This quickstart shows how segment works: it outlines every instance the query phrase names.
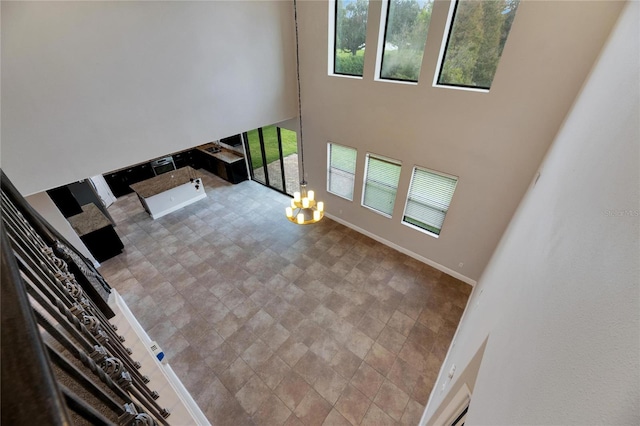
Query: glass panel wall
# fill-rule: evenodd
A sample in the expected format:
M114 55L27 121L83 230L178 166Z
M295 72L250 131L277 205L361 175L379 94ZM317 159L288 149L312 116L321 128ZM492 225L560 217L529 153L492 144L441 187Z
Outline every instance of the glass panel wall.
M251 178L256 181L279 191L290 195L299 190L299 180L296 132L280 128L276 126L267 126L244 133L247 144L246 148L251 166Z
M299 183L300 181L298 159L297 133L293 131L281 128L280 129L283 157L283 163L285 179L285 189L286 193L293 196L293 192L300 191Z
M247 151L249 154L250 160L251 178L263 184L266 184L266 176L264 168L264 161L262 153L262 146L260 142L259 128L246 133L245 139L247 143Z
M274 126L268 126L262 128L263 145L266 156L267 172L268 174L267 185L282 192L284 191L283 165L281 147L279 141L279 129Z

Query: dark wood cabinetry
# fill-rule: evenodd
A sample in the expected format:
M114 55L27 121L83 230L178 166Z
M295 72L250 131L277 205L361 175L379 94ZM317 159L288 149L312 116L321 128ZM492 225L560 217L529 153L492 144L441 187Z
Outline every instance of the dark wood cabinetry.
M229 180L233 183L237 183L248 179L247 167L244 159L233 163L227 166L227 172L231 172Z
M104 227L82 236L79 238L83 241L87 248L98 262L103 262L121 253L124 247L122 242L113 227L114 226L106 226Z
M244 158L231 162L227 162L199 149L196 148L172 154L173 161L177 169L189 166L195 169L203 168L208 171L234 184L248 179L248 175L246 165ZM105 179L115 197L120 197L134 192L129 186L155 176L150 163L144 163L132 167L104 174ZM243 154L234 154L237 158Z
M109 173L104 175L105 180L109 186L114 196L117 198L132 192L129 188L129 186L124 178L124 175L119 172L115 172L113 173Z
M242 145L242 136L241 134L237 134L230 137L220 139L220 142L225 144L228 145L236 147Z
M76 199L68 186L63 186L61 187L49 190L47 192L51 199L56 205L65 218L82 213L82 207Z
M219 159L214 156L201 151L199 151L200 163L201 167L210 172L234 184L241 182L248 179L248 175L245 161L242 159L229 163Z
M175 154L172 156L177 169L188 166L197 169L201 167L200 157L197 150L193 149L191 150L185 151Z
M203 152L198 150L196 154L199 157L200 167L215 174L212 164L213 159L214 161L214 157Z
M129 187L130 185L150 178L154 176L154 173L149 162L111 173L105 174L104 177L115 197L119 197L133 192Z
M81 213L68 218L69 223L94 257L98 262L102 262L115 256L121 253L123 248L123 244L115 231L111 222L101 211L95 204L91 203L82 206Z
M229 174L227 173L227 169L228 165L225 163L219 160L215 160L216 162L216 169L215 174L224 179L229 181Z

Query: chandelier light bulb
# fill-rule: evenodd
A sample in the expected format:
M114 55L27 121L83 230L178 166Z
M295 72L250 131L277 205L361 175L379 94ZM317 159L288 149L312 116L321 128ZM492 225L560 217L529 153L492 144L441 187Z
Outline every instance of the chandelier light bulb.
M292 218L293 216L293 211L292 207L286 207L286 215L288 218Z

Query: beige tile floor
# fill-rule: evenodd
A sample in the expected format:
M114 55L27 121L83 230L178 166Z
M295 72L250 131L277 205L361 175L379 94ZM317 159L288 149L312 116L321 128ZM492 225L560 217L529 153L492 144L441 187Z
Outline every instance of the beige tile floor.
M172 366L213 425L349 425L417 424L464 308L471 288L467 285L327 218L312 226L298 226L287 221L283 214L289 198L251 181L233 186L202 170L208 198L155 221L144 212L135 194L120 198L110 209L125 247L124 253L102 264L100 271L112 286L119 291L150 336L162 346Z

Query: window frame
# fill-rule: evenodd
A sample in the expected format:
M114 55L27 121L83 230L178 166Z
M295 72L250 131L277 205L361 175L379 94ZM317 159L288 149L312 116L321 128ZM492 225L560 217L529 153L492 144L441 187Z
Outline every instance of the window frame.
M446 52L448 48L452 33L453 25L456 13L460 0L452 0L450 6L444 31L447 37L443 37L435 73L434 74L433 87L482 93L489 93L490 89L476 86L459 84L449 84L439 83L439 82L443 69ZM501 59L502 55L501 53L499 60Z
M331 194L339 197L349 201L353 201L353 197L355 192L355 181L357 165L357 161L358 153L357 149L352 147L340 144L334 142L328 141L327 144L327 192ZM355 153L355 158L353 166L353 171L352 175L353 179L351 191L351 199L345 196L332 191L330 185L332 173L332 165L331 161L332 153L332 149L331 151L333 145L336 145L342 148L352 149ZM335 168L342 172L351 174L351 172Z
M328 44L328 75L331 76L363 80L364 76L364 62L363 65L363 70L362 75L341 73L337 72L336 71L337 34L338 0L329 0L328 4L329 9L328 18L328 33L329 37ZM369 25L368 16L368 11L367 14L367 26ZM366 28L365 26L365 44L366 42ZM368 6L370 6L370 0L368 0Z
M402 162L391 158L376 154L371 153L367 153L365 157L365 166L363 178L363 182L361 200L361 206L366 208L376 213L388 218L392 218L398 194L400 176L402 169ZM399 167L398 183L396 184L393 205L392 213L390 214L379 210L371 206L365 204L366 189L368 180L369 164L369 158L373 158L380 161L396 165Z
M384 59L384 55L390 10L390 4L392 0L382 0L382 7L380 23L381 26L378 41L378 47L375 80L378 81L389 82L413 85L417 85L419 80L406 80L382 77L382 71ZM383 22L382 16L385 16L384 23Z
M459 177L420 166L414 165L411 175L411 178L405 201L401 222L404 225L436 238L440 236L444 227L444 223L451 206L456 189L459 182ZM449 201L447 207L447 209L444 213L444 218L437 234L427 229L406 221L405 219L415 178L417 170L446 178L455 180L455 184Z
M392 0L383 0L382 3L380 24L377 50L376 57L375 81L397 83L411 85L417 85L419 81L419 75L417 80L406 80L395 78L383 77L382 72L384 56L390 11L391 2ZM426 42L428 39L428 33L425 37L425 44L423 51L422 63L420 67L420 74L422 74L422 66L424 63L424 53L426 49ZM384 21L382 18L384 15Z

